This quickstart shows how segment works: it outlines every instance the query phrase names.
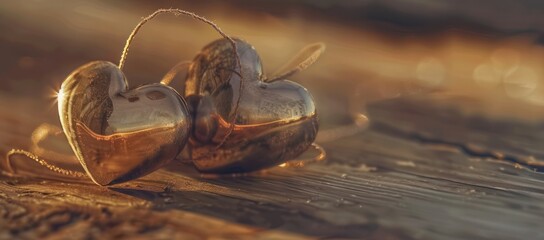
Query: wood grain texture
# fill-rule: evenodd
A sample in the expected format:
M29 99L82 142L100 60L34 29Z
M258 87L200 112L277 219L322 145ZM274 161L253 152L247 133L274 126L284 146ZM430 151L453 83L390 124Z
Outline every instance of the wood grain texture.
M370 105L369 116L373 122L368 130L356 135L324 144L329 156L328 161L310 164L302 168L277 168L252 176L233 178L203 178L190 165L177 162L140 180L107 188L96 186L89 182L78 183L3 176L0 180L3 236L7 238L16 237L68 237L72 231L78 238L125 237L159 237L205 238L209 237L288 238L317 237L324 238L415 239L536 239L544 237L540 232L544 204L543 175L526 166L492 156L480 155L465 151L467 144L455 143L455 136L460 135L476 148L514 156L525 155L538 150L525 147L524 152L512 150L513 146L539 144L529 136L538 137L540 126L523 125L518 122L501 122L482 118L477 126L472 120L444 103L459 102L454 98L439 101L433 105L423 104L433 98L398 99ZM503 140L516 139L511 144L479 140L477 136L499 134ZM513 136L508 131L496 132L509 126L518 128L517 135L528 135L526 142ZM3 142L3 149L10 147ZM2 140L9 135L3 133Z

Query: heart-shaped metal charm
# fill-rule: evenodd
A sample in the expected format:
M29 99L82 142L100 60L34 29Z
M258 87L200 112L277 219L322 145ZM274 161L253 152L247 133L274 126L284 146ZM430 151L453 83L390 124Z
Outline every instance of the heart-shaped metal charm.
M117 66L109 62L97 61L82 66L70 74L63 84L58 96L59 105L59 114L63 129L74 152L83 167L94 182L100 185L107 185L135 179L152 172L174 158L186 144L191 126L191 119L185 102L175 90L163 84L152 84L130 89L123 73Z
M253 46L239 39L235 39L242 70L239 71L232 45L227 41L222 39L213 42L205 47L197 56L189 68L184 95L193 109L194 121L193 136L188 145L188 153L197 168L202 172L225 173L234 173L254 171L279 164L298 156L310 146L316 137L318 126L316 109L311 95L304 87L285 78L311 65L323 50L325 45L319 44L304 49L278 76L268 79L264 77L260 58ZM236 117L232 131L225 142L221 142L230 131L230 121L235 113ZM235 110L239 94L241 94L237 114ZM244 83L240 92L241 77L243 75Z

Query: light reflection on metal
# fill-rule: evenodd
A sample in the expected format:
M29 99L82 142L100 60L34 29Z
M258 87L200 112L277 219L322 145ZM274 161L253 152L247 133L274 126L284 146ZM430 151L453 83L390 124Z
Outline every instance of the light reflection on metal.
M95 183L102 185L107 185L137 178L152 172L174 158L185 144L189 135L191 120L185 101L170 87L160 84L145 85L134 89L129 90L128 85L123 73L113 63L97 61L83 66L76 70L65 80L59 93L59 113L64 132L76 156L85 170Z
M124 75L118 67L108 62L96 61L78 68L64 81L60 90L55 93L58 104L62 127L70 146L89 177L98 185L109 185L138 178L156 170L175 157L185 145L192 123L186 103L174 90L167 86L181 67L185 67L187 63L178 64L172 73L168 73L159 84L152 84L130 89ZM231 173L237 175L263 169L294 158L301 154L311 145L320 153L312 159L293 160L285 166L301 166L312 161L323 161L326 156L324 149L313 142L317 131L317 115L312 98L305 88L293 82L275 77L268 81L260 69L260 62L250 56L249 65L257 63L259 70L253 69L247 76L256 77L254 84L241 90L251 92L241 104L242 114L233 111L224 116L224 107L232 107L234 102L227 104L215 102L213 97L200 97L196 110L196 120L209 119L215 122L216 128L209 139L201 136L198 140L206 139L213 143L213 148L208 148L217 161L211 163L211 169L202 168L197 149L192 149L192 161L203 172ZM290 64L293 69L282 71L276 76L286 77L304 69L316 61L324 48L324 44L315 44L300 52ZM43 159L32 153L21 150L12 150L8 155L8 167L11 171L11 155L24 155L54 172L75 177L86 176L83 172L62 168ZM41 147L39 143L49 135L57 135L62 132L49 125L41 125L33 134L34 151L63 159L70 158ZM218 142L227 136L232 130L229 145L221 146ZM237 124L233 127L227 120L234 113L237 117ZM228 161L238 161L243 167L238 169ZM206 125L195 123L195 133ZM234 74L237 85L244 76ZM254 147L263 143L269 144L267 148ZM233 59L233 55L227 55L227 62ZM243 48L255 50L246 44ZM258 105L253 105L252 101L257 101Z
M188 109L183 99L175 91L166 85L172 80L176 73L166 75L161 84L150 84L130 90L124 75L118 67L108 62L98 61L92 62L77 69L64 81L60 90L55 93L59 108L59 113L64 132L71 147L81 165L94 182L100 185L108 185L135 179L154 171L175 157L185 145L192 123ZM293 82L272 77L273 81L264 82L267 78L258 70L255 84L242 89L251 93L241 105L242 112L233 128L227 120L229 116L222 113L216 106L225 108L226 104L213 102L214 98L205 98L208 102L199 102L197 110L196 120L210 119L216 122L215 135L208 139L216 144L211 149L217 161L211 162L213 170L199 169L205 172L231 173L235 176L266 168L299 156L311 145L320 152L315 158L289 161L285 166L301 166L312 161L323 161L326 156L324 149L313 142L317 131L317 115L313 100L305 88ZM324 48L324 44L315 44L298 54L296 58L300 65L292 62L294 69L288 69L277 76L289 76L306 68L318 58ZM49 125L42 125L33 133L32 140L34 144L33 151L66 160L70 157L40 147L40 142L49 135L57 135L62 132ZM63 168L44 160L35 154L21 150L12 150L8 156L8 168L11 169L11 156L21 154L57 173L78 177L85 176L83 172ZM233 133L226 151L217 145L221 138L225 138L231 128ZM234 160L241 163L244 167L233 171L232 165L226 167L231 170L225 170L223 163ZM262 143L268 143L268 148L252 148L253 154L245 150L249 147L257 146ZM203 166L197 157L191 159L198 167ZM202 124L197 123L194 130L201 130ZM241 76L235 74L236 79L240 85ZM252 105L252 100L257 101L260 105ZM193 157L198 150L192 149ZM255 63L254 59L249 59L251 64ZM182 62L181 67L188 65Z
M185 97L193 104L191 109L195 109L194 132L187 150L196 167L202 172L213 173L239 173L255 171L280 164L297 157L305 151L313 142L317 133L317 114L313 99L308 91L297 83L273 77L274 81L265 82L260 58L253 46L239 39L235 39L242 66L241 71L236 66L232 48L226 40L220 39L206 46L195 59L189 70L185 90ZM289 76L307 67L317 59L323 47L316 45L300 53L292 65L296 70L289 69L277 76ZM243 89L244 93L239 103L235 124L231 135L223 145L216 148L228 130L226 123L234 114L233 107L239 95L240 76L233 73L234 71L242 72L245 83Z

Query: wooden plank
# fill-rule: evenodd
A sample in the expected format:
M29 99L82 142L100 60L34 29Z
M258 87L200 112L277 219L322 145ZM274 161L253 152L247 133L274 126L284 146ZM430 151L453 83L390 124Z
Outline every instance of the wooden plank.
M206 231L202 233L220 236L242 233L252 237L287 236L295 235L316 237L393 239L414 238L430 239L489 238L497 239L540 238L544 236L538 231L542 221L544 191L541 187L544 177L529 168L519 166L506 160L470 155L454 144L447 144L448 139L434 143L413 138L413 134L401 133L403 125L421 123L411 127L412 133L425 133L429 126L446 131L453 130L469 139L474 135L487 134L487 129L466 127L461 129L450 126L465 126L471 121L457 115L446 107L424 107L419 103L430 100L405 100L401 99L372 105L369 109L370 117L374 121L369 130L357 135L324 144L329 156L328 161L310 164L302 168L275 168L263 174L236 178L203 178L189 165L177 162L143 179L109 188L96 187L90 183L70 183L47 180L2 178L0 185L2 192L3 220L8 226L5 236L56 236L73 228L80 229L82 236L117 236L112 234L136 234L143 229L152 229L149 236L161 236L170 234L172 226L185 225L176 230L182 236L203 230L202 222L222 224L224 232ZM444 109L450 121L442 121L440 109ZM158 227L156 218L169 223ZM121 233L120 225L128 228L128 233ZM256 229L280 230L268 233ZM505 151L510 149L493 146L496 150ZM203 218L193 226L194 218ZM99 234L93 228L102 228ZM523 133L529 135L536 131ZM509 137L505 131L502 136ZM414 112L413 116L405 113Z

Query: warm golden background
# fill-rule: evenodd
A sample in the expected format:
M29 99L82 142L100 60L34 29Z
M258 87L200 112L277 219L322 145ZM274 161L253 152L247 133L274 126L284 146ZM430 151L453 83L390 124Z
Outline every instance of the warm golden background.
M1 51L0 66L1 94L8 98L21 96L41 102L51 101L48 96L73 69L91 60L106 60L117 63L126 38L140 18L161 7L177 7L196 12L213 20L229 34L245 39L254 45L260 53L267 71L271 73L306 44L321 41L327 44L327 51L317 63L305 72L293 78L311 88L326 86L327 91L314 90L321 110L337 104L345 106L341 99L346 96L356 94L362 95L358 100L368 101L436 90L450 94L461 94L485 101L474 111L497 114L508 117L525 115L530 119L539 118L544 101L542 82L544 57L540 30L544 27L539 15L542 11L537 1L498 1L477 3L470 1L414 1L409 0L361 1L201 1L112 1L7 1L0 4ZM144 27L132 47L125 72L133 86L158 81L169 68L179 61L189 60L206 44L220 36L210 28L187 17L176 17L163 15ZM504 107L518 104L524 105L532 110L522 110L517 107ZM322 110L325 117L329 112Z

